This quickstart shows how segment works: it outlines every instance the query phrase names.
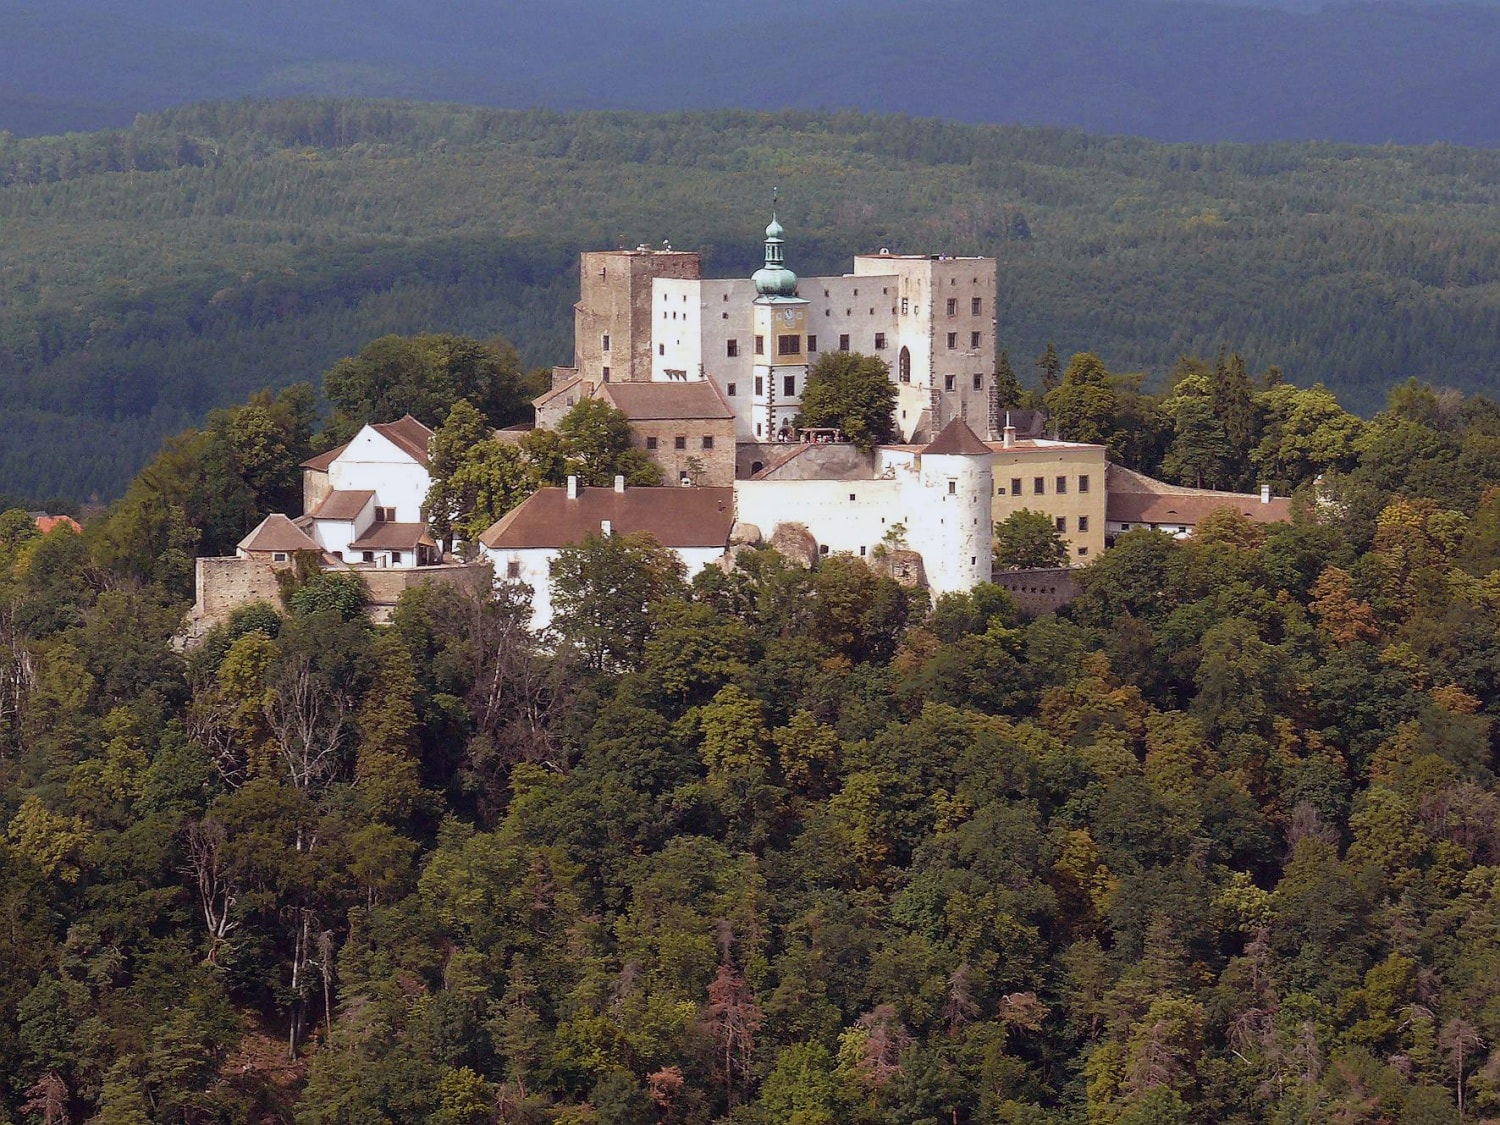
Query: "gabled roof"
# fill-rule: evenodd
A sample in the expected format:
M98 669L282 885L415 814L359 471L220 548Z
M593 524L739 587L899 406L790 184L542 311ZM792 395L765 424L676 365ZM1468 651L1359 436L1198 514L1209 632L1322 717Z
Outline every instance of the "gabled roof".
M569 391L580 387L580 385L587 386L581 376L577 376L556 386L532 400L532 407L539 407L549 403L555 398ZM588 397L587 391L583 397Z
M924 455L989 455L991 451L989 446L985 444L961 418L954 418L929 445L922 450Z
M350 550L367 550L412 549L426 537L426 525L421 523L376 522L372 524L360 538L350 544Z
M664 546L677 548L726 546L734 519L733 487L642 487L617 492L608 488L585 488L571 501L563 488L542 488L480 535L480 542L492 550L555 548L578 543L601 532L601 523L609 521L612 533L625 534L647 531Z
M315 518L346 521L355 519L375 496L374 490L335 490L328 493L316 509L307 514Z
M36 527L42 534L47 534L60 525L76 533L82 533L82 526L74 519L67 515L55 515L42 514L34 517L34 523Z
M237 544L238 549L247 552L291 552L308 550L321 551L320 546L283 514L275 513L269 515L254 529Z
M1284 497L1262 501L1260 495L1202 489L1170 484L1110 463L1106 475L1106 520L1116 523L1161 524L1192 527L1202 522L1210 513L1221 508L1233 508L1254 522L1267 523L1290 520L1291 501Z
M301 467L318 471L327 471L335 459L346 450L349 443L345 443L307 460L301 463Z
M408 413L395 422L370 424L372 428L405 452L424 467L429 464L429 441L433 435L433 431Z
M731 420L735 415L711 379L694 382L642 383L604 383L599 389L599 396L610 402L632 421L663 420Z

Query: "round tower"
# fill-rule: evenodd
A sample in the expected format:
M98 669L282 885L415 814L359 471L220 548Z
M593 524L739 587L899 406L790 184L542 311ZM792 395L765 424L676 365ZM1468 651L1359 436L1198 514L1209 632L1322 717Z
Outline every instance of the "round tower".
M993 489L992 452L962 419L953 419L922 452L919 479L922 496L912 508L917 519L909 539L920 548L928 585L934 596L968 590L992 578L993 529L990 522Z

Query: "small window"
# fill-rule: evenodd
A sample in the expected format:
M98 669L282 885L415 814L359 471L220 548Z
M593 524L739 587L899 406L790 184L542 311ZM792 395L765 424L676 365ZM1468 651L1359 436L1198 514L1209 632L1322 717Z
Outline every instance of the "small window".
M1088 493L1090 490L1090 477L1086 474L1079 474L1077 490L1080 493Z
M610 366L602 366L602 381L608 381L610 377ZM570 396L569 401L571 405L572 400Z
M763 382L763 377L757 376L754 381L754 394L761 397L764 393Z
M1081 533L1086 533L1089 529L1089 517L1086 515L1077 516L1077 530Z
M1022 493L1022 482L1021 478L1011 478L1010 485L1010 493L1014 496L1020 496Z
M830 549L827 544L822 544L819 548L820 555L825 556L829 555Z
M658 344L658 352L659 356L664 356L665 352L665 348L664 344Z
M1089 548L1086 546L1081 546L1077 548L1077 555L1081 557L1086 557L1089 552Z
M391 551L391 563L394 565L402 563L403 559L401 551Z
M859 550L860 556L864 557L866 556L867 548L866 546L862 545Z
M851 503L856 502L856 498L857 494L853 493L848 494L848 498Z
M1055 517L1055 527L1057 532L1062 533L1066 533L1066 517L1060 516Z
M1044 484L1045 482L1043 477L1038 476L1034 478L1033 485L1033 491L1034 495L1044 495Z
M514 559L507 562L507 578L512 579L518 579L520 576L520 565L519 561Z
M1067 477L1064 475L1058 475L1055 480L1055 492L1059 495L1065 495L1067 492Z
M839 351L844 352L850 351L850 336L847 334L841 334L839 337Z
M714 439L712 435L704 435L701 440L701 448L704 450L712 450L714 447Z
M945 376L945 384L944 389L947 391L952 391L956 389L956 375L950 374Z
M793 356L801 354L800 349L800 336L795 334L779 335L777 339L777 355L782 356Z
M608 333L602 335L601 350L608 353L611 349L611 337Z
M676 436L674 439L674 450L686 450L686 436Z
M949 298L946 302L946 312L948 316L955 316L957 309L957 298Z
M754 353L757 355L764 355L764 339L763 335L756 335L755 338Z
M976 331L970 333L970 346L971 350L978 350L981 346L981 333Z
M739 356L738 342L737 339L728 339L726 342L726 356L732 358Z
M909 299L906 297L901 297L900 310L902 315L907 315L909 312Z
M983 390L984 386L982 373L977 373L973 375L973 390Z
M982 298L974 296L971 300L971 315L982 315Z
M818 350L817 343L817 335L809 335L807 338L807 343L806 347L808 353L813 353Z
M288 554L285 552L273 552L273 562L286 562L288 559Z
M886 347L886 334L878 331L875 335L874 346L876 350L884 350Z
M375 516L376 522L396 522L397 516L395 507L377 507L375 509Z
M375 556L373 551L362 551L362 561L365 563L373 563L375 560Z
M951 350L956 349L957 345L957 332L949 332L947 335L947 348Z
M732 382L731 382L726 385L726 393L728 397L736 397L737 393L737 384Z
M950 478L947 482L947 491L949 495L956 495L956 480Z
M645 445L647 450L655 450L657 447L658 439L652 435L645 438Z

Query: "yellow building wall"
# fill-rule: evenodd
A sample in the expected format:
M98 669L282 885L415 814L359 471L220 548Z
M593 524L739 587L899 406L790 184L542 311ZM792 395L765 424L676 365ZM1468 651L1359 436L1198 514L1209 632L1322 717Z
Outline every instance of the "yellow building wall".
M1092 445L1040 446L1018 445L1012 449L995 451L992 458L994 493L992 500L992 521L999 524L1013 512L1023 509L1042 512L1055 519L1063 520L1062 533L1068 545L1069 566L1087 565L1103 552L1105 537L1105 447ZM1013 484L1019 480L1019 496L1013 493Z

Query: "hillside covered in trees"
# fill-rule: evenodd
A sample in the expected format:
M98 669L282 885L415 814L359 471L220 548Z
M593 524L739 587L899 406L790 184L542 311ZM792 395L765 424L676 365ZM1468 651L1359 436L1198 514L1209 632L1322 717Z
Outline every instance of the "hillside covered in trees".
M1171 146L1052 130L966 126L849 114L557 114L345 101L215 104L144 117L127 130L37 139L0 138L0 403L10 420L0 441L0 491L45 496L116 496L164 438L259 389L309 381L372 338L389 332L448 331L511 338L531 367L569 360L578 250L648 241L701 250L712 275L748 274L755 266L772 186L779 186L793 268L806 275L845 272L855 251L990 253L1000 260L998 337L1020 369L1054 340L1064 355L1089 346L1114 370L1163 375L1182 354L1213 355L1226 344L1259 370L1275 363L1297 385L1322 381L1356 412L1378 410L1387 388L1411 376L1471 392L1492 386L1500 338L1500 154L1453 148L1364 148L1318 144Z
M1138 529L1079 574L1084 593L1060 615L1024 620L996 586L927 603L848 555L803 570L762 549L686 584L671 555L632 536L587 540L558 559L557 634L528 635L523 588L478 597L449 587L409 591L388 626L370 627L347 576L295 576L279 605L251 605L185 656L169 643L189 599L191 555L239 517L280 502L314 443L315 399L305 386L253 398L172 441L100 519L40 535L24 511L0 516L0 1121L134 1125L223 1122L838 1125L1120 1125L1259 1122L1454 1123L1500 1114L1500 812L1495 721L1500 709L1500 411L1493 402L1406 384L1366 423L1324 392L1250 377L1238 356L1179 364L1169 394L1147 401L1083 353L1042 393L1053 413L1110 439L1133 411L1160 440L1136 454L1151 471L1229 481L1251 469L1299 487L1292 523L1263 526L1222 511L1186 542ZM395 390L345 367L335 425L356 426ZM499 410L516 377L502 352L463 367Z

